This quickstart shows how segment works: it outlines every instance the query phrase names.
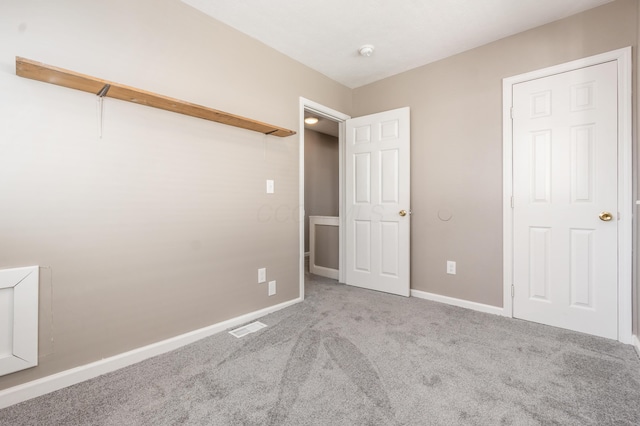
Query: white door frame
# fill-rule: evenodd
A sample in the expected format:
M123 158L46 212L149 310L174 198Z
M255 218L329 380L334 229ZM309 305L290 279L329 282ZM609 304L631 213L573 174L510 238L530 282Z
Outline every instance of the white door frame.
M300 298L304 300L304 219L305 215L304 204L304 162L305 158L304 145L304 116L305 110L310 111L318 115L339 123L339 214L340 218L339 235L339 267L338 278L339 282L344 283L344 277L345 269L344 267L346 254L342 247L345 247L344 220L346 217L344 198L344 165L345 143L345 122L352 117L345 114L300 96L299 119L299 219L299 252L300 254L299 265L300 276L299 274Z
M511 206L513 191L512 173L513 169L512 144L512 122L511 118L512 96L512 85L611 61L617 61L618 67L618 211L619 215L618 228L618 341L625 343L632 343L632 214L633 208L632 193L632 47L624 48L515 76L503 79L503 283L503 306L505 315L513 317L512 289L513 279L513 210Z

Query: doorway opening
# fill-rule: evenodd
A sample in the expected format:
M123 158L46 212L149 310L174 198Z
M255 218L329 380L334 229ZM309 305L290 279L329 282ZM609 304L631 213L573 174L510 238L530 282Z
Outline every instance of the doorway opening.
M304 137L305 159L305 196L304 200L305 220L305 255L307 272L338 280L339 261L339 125L336 121L319 116L310 111L305 111L305 133Z
M300 274L300 297L304 300L304 290L305 264L308 258L312 264L321 267L320 272L335 273L332 278L344 283L342 274L343 268L343 238L340 218L344 217L343 188L343 158L345 122L350 116L304 98L300 98L299 179L299 203L301 207L299 220L300 244L299 268ZM313 252L318 255L311 261L311 240L314 236L314 247L320 247ZM316 118L318 122L311 124L305 123L305 118Z

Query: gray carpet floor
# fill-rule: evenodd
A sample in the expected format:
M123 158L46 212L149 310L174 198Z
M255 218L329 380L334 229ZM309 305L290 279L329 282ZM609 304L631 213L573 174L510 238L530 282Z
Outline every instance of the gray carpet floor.
M185 347L95 379L1 410L0 425L434 425L640 425L640 363L633 347L609 340L517 320L508 319L414 298L404 298L345 286L308 274L306 301L260 319L269 327L239 339L224 332Z

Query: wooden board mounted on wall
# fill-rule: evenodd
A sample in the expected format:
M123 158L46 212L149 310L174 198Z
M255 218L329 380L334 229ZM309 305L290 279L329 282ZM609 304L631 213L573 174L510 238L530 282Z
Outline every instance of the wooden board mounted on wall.
M103 96L148 106L195 117L275 136L284 137L295 135L294 131L221 111L157 94L64 69L16 56L16 75L23 77L41 81L65 87L84 91L97 95L108 85L110 86Z

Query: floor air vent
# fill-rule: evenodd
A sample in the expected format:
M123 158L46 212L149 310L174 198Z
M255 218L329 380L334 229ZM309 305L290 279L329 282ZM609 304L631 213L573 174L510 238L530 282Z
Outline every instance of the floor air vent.
M260 322L256 321L256 322L251 323L231 331L229 333L237 338L241 338L248 334L255 332L268 326Z

